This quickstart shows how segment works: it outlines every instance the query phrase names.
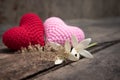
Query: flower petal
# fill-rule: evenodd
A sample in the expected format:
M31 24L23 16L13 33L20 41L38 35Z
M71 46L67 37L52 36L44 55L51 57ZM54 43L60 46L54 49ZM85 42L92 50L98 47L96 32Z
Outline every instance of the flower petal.
M87 38L87 39L82 40L78 45L76 49L79 53L80 50L86 49L84 48L87 48L91 41L91 38Z
M78 40L75 35L72 35L72 44L74 48L76 48L78 44Z
M70 54L68 57L68 59L72 61L76 61L80 59L74 56L75 55ZM79 55L78 53L77 55Z
M63 63L64 59L62 59L58 57L57 58L56 62L55 60L55 65L57 65Z
M81 55L87 58L93 58L93 55L89 52L86 50L82 50L78 53Z
M72 61L76 61L79 60L80 56L78 52L77 54L77 51L75 49L74 47L68 57L68 59Z
M69 53L71 49L71 46L68 40L65 42L65 49L67 53Z

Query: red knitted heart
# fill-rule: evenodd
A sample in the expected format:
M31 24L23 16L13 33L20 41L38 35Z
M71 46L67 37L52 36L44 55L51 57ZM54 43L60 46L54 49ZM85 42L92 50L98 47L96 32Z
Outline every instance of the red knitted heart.
M22 47L28 47L29 43L33 44L31 45L38 44L39 44L43 46L45 42L44 41L44 29L42 21L36 14L32 13L28 13L28 14L23 15L20 21L20 26L12 28L13 29L10 29L3 34L3 42L8 48L16 50L20 49Z

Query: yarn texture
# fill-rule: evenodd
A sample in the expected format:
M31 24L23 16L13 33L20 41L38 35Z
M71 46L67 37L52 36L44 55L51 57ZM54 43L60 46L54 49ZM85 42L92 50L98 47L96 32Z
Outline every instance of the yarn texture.
M78 38L78 42L79 42L85 38L84 32L79 28L75 26L70 26L66 24L65 25L65 21L64 23L60 18L56 17L50 17L52 18L48 18L44 23L45 30L46 40L48 42L53 42L58 43L62 45L64 45L65 41L68 40L71 42L71 38L73 34L74 35Z
M16 27L16 26L8 30L3 34L2 39L3 42L8 48L16 50L20 49L22 47L28 47L29 44L33 45L37 44L41 44L39 45L44 46L45 42L44 41L44 28L42 20L39 18L39 16L33 13L28 13L24 15L23 15L20 21L20 25Z

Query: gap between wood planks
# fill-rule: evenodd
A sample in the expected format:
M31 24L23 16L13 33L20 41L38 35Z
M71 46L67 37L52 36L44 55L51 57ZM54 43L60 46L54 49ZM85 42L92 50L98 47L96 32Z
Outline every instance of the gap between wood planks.
M74 62L70 61L66 61L66 62L60 65L54 65L46 69L42 70L39 71L35 73L25 77L19 80L24 80L33 78L37 76L37 75L41 76L46 74L50 72L65 66L68 65L69 65ZM118 40L109 41L105 42L99 43L95 46L91 48L88 49L90 52L94 54L102 50L114 45L120 43L120 39ZM83 59L83 58L82 57L82 59Z

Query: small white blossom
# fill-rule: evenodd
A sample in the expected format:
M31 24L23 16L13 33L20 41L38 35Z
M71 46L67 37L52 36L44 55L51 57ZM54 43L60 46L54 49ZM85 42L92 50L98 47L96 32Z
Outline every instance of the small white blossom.
M63 63L64 59L63 59L59 57L57 57L57 59L55 61L55 65L57 65Z
M65 49L65 53L69 54L68 55L68 56L64 58L63 56L63 58L59 57L58 56L55 62L56 66L58 64L64 63L62 62L66 59L65 58L72 61L78 61L80 59L80 55L87 58L93 58L93 55L89 52L86 50L84 50L92 45L88 45L91 43L91 38L86 39L82 40L79 44L77 38L74 36L72 36L72 43L73 47L71 51L71 46L69 42L67 40L65 43L65 47L64 45Z

